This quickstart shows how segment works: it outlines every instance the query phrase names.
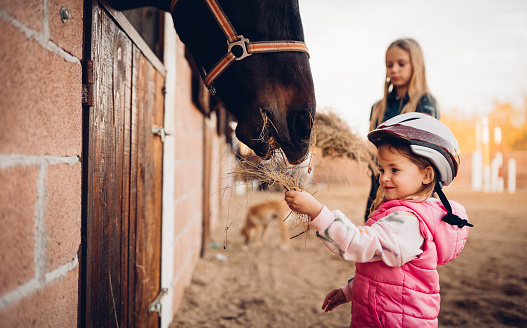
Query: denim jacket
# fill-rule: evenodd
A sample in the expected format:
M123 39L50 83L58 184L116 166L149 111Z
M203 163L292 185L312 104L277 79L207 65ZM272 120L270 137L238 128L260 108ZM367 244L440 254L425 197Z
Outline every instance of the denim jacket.
M409 99L407 93L402 101L400 97L397 97L395 89L387 96L387 105L383 120L383 122L387 120L400 114L405 105L408 103ZM430 94L424 94L419 101L416 108L416 112L420 112L431 115L437 119L440 119L440 115L435 98ZM370 113L370 121L372 116ZM373 105L372 107L372 113L373 111Z

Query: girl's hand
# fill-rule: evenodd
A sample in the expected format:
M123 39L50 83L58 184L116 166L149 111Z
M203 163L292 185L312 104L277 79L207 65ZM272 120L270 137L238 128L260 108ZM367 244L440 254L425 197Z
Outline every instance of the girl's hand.
M331 291L326 297L323 304L322 309L326 312L327 312L331 311L337 307L342 304L347 303L346 297L345 296L343 292L340 288Z
M321 211L324 206L316 200L312 195L305 191L287 191L285 194L285 200L291 210L301 213L306 214L311 217L311 219L315 218Z

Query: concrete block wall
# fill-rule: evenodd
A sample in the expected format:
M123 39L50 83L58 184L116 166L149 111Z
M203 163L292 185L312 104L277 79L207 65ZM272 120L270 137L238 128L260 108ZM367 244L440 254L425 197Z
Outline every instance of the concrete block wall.
M215 133L212 142L211 178L210 197L210 229L211 233L221 226L225 224L225 218L220 217L222 206L228 206L231 193L231 188L235 185L232 173L237 163L236 158L231 148L226 142L225 136L220 136Z
M178 38L176 45L176 79L174 124L175 154L175 163L174 196L173 203L163 206L174 206L175 218L173 240L171 244L174 264L173 277L170 285L172 289L172 313L176 314L182 300L185 289L190 283L194 269L200 257L202 243L204 214L203 210L204 192L204 157L205 153L204 144L205 129L209 129L211 133L211 161L209 206L210 210L209 222L211 231L216 228L220 219L220 210L221 202L226 205L229 192L223 194L223 190L232 185L228 174L235 163L235 157L227 144L224 136L217 135L216 120L216 115L213 111L209 117L205 117L193 103L191 95L191 69L185 58L184 46Z
M191 69L184 57L184 45L178 40L176 51L176 69L175 112L174 117L175 161L174 165L175 175L175 188L173 204L165 204L165 206L175 206L175 218L173 240L172 244L174 260L174 276L172 281L173 291L173 313L176 313L182 299L185 287L189 284L196 264L199 259L201 246L203 214L203 178L204 156L204 137L205 119L203 115L193 104L191 96Z
M81 61L83 49L83 1L28 0L24 1L0 1L0 97L0 237L0 326L11 327L45 326L56 327L77 327L79 276L78 252L81 240L81 171L82 127L82 76ZM68 8L71 17L65 22L61 20L60 7Z

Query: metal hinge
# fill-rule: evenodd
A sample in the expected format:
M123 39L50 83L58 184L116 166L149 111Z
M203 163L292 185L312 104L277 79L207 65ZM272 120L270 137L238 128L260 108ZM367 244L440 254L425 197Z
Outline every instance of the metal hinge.
M94 106L94 75L93 71L94 69L94 65L92 60L83 60L83 73L82 96L82 104L85 106Z
M168 288L161 288L161 289L156 297L150 304L148 309L149 311L149 313L156 312L158 312L160 316L161 314L161 298L168 293Z

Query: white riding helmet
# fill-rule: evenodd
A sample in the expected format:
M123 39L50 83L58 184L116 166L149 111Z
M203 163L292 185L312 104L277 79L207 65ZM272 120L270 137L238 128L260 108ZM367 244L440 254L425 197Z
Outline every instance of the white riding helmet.
M443 186L449 185L457 174L460 161L460 149L457 141L453 134L445 125L435 118L425 114L417 112L412 112L396 116L384 122L368 134L368 139L377 147L388 138L393 138L407 142L414 153L428 159L435 167Z

